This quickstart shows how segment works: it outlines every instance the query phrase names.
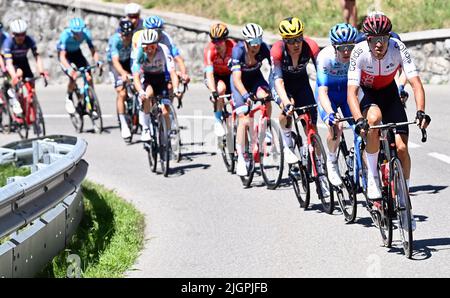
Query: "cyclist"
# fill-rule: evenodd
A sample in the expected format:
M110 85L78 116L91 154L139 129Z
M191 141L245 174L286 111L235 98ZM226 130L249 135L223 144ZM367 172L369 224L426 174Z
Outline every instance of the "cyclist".
M316 68L316 58L319 52L319 48L316 42L303 35L304 31L304 25L302 21L296 17L287 17L279 23L279 30L282 40L276 42L271 49L272 68L270 76L271 91L275 101L282 107L283 111L279 117L284 147L284 155L288 163L293 164L299 161L297 157L292 151L293 145L291 134L293 108L298 107L315 104L314 94L311 88L307 71L307 65L310 60ZM314 129L317 130L316 126L317 120L317 111L311 114ZM325 191L323 195L328 195Z
M0 22L0 49L1 51L4 41L9 37L8 33L3 30L3 23ZM3 72L0 74L4 74L7 72L5 64L3 57L0 52L0 70Z
M329 34L331 45L324 48L319 54L317 60L316 99L318 103L318 109L320 117L327 125L329 129L327 135L328 156L327 161L328 177L331 183L336 186L340 186L342 182L339 174L337 160L337 150L339 145L340 137L343 131L343 126L336 121L342 116L337 112L339 107L343 117L352 117L350 109L347 103L347 76L351 52L355 45L355 40L358 33L357 29L349 24L341 23L332 27ZM333 126L337 128L337 138L333 141Z
M232 71L231 84L232 95L235 106L236 112L239 118L237 131L236 148L238 155L238 159L236 172L238 176L243 176L247 175L247 170L246 159L244 156L244 151L246 132L246 126L252 127L251 120L247 114L249 110L248 102L256 98L265 98L270 95L269 87L260 69L263 61L266 59L270 65L270 48L263 40L263 29L258 24L248 23L242 29L242 33L244 40L237 43L232 50L231 71ZM267 107L269 118L271 114L271 104L268 102Z
M148 141L151 139L150 130L151 121L150 120L150 111L153 103L148 98L155 96L168 96L169 94L165 72L168 71L174 85L178 87L178 77L176 73L173 58L170 54L169 49L163 44L158 44L159 34L156 30L150 29L145 29L141 36L141 45L136 58L133 62L132 69L134 80L134 84L137 91L142 102L143 110L139 114L140 123L143 129L141 139L143 141ZM164 104L162 111L167 124L170 128L169 108L170 102L168 98L162 101ZM178 90L176 93L179 94Z
M143 27L143 20L140 16L141 10L141 6L135 3L130 3L125 6L125 13L126 17L132 24L132 31L135 32L142 29ZM119 27L117 31L120 32L121 28Z
M127 93L124 84L129 81L128 77L131 72L131 64L130 60L131 48L131 40L133 32L133 27L132 22L126 19L120 20L120 33L116 33L110 38L107 53L107 58L110 68L110 72L114 79L114 84L117 94L117 110L119 117L121 128L121 136L125 139L130 137L131 133L127 124L125 116L125 108L124 103L127 97Z
M27 29L27 24L23 19L18 19L10 22L10 29L13 34L4 41L2 51L6 64L6 68L12 80L12 86L16 86L18 82L25 78L33 78L34 76L29 64L27 56L28 51L31 50L36 60L37 69L40 75L48 79L48 74L44 69L42 60L37 50L36 44L33 38L26 33ZM22 109L20 104L17 100L15 94L10 94L12 100L13 112L18 115L22 114Z
M91 33L86 26L84 21L80 18L72 18L69 23L69 28L67 28L61 33L59 41L57 45L58 57L63 72L69 77L69 81L67 89L67 97L65 101L65 105L66 111L70 114L75 114L75 107L73 101L73 94L75 87L75 81L78 75L76 70L71 66L72 62L77 68L89 66L86 59L83 55L80 47L83 42L86 41L96 64L101 67L102 63L100 62L98 53L95 48L92 42ZM90 85L93 86L92 76L88 72L87 79Z
M211 40L205 48L204 51L204 63L205 67L204 71L205 83L211 92L211 98L213 98L216 103L214 131L219 138L225 134L221 118L224 105L224 100L218 98L220 96L231 93L230 80L231 72L228 66L228 64L231 58L233 48L236 44L233 40L226 38L228 37L229 31L226 25L222 23L216 23L211 26L209 34Z
M367 195L369 199L381 198L377 166L380 140L378 130L369 130L369 127L380 123L401 122L407 121L407 116L400 99L394 78L398 68L402 68L413 90L417 109L416 118L418 125L422 128L426 128L432 119L425 112L425 93L416 67L405 45L397 39L389 37L392 27L390 19L384 15L375 15L365 18L363 25L363 30L367 36L367 42L357 44L352 52L348 76L348 102L354 119L357 119L355 129L357 134L367 134L367 142L365 153L368 171L368 180ZM395 141L399 158L402 164L407 186L409 189L409 183L411 164L408 148L408 126L396 128ZM360 103L358 100L358 91L360 87L364 94ZM413 217L413 230L415 227L415 222Z
M174 59L175 64L177 65L180 71L176 73L184 82L189 83L190 79L189 75L187 73L187 69L183 58L181 55L179 50L174 43L172 39L163 29L164 21L160 17L156 16L150 16L144 20L144 24L143 25L145 29L154 29L158 31L159 36L160 40L159 39L158 43L163 44L167 46L169 50L171 55ZM134 33L132 43L133 47L131 57L132 60L136 58L137 52L140 47L140 37L143 31L143 29ZM166 76L169 82L169 89L172 90L172 85L170 82L170 77L169 73L166 73Z

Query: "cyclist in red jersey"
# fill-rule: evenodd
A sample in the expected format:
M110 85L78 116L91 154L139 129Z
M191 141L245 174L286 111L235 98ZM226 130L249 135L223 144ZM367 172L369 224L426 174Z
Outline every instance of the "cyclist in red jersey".
M230 60L232 55L232 49L236 43L232 40L227 38L229 33L227 26L222 23L216 23L211 26L209 35L211 40L204 50L204 63L205 67L204 71L205 83L211 92L211 98L217 103L215 104L216 110L214 111L216 121L214 127L215 134L219 137L223 136L225 133L222 123L222 113L224 105L224 100L219 98L220 96L231 93L230 81L231 71L228 66Z
M352 51L348 76L348 103L354 119L357 119L355 130L358 134L365 133L367 137L366 156L368 171L368 181L367 194L369 199L381 198L377 166L380 140L378 130L369 130L369 127L380 123L401 122L407 121L407 115L401 102L394 78L398 70L402 68L414 92L417 111L416 118L418 125L422 128L426 128L432 119L425 112L425 95L423 86L416 67L405 45L397 39L390 37L392 25L388 17L379 14L367 17L363 24L363 30L367 36L367 42L360 42ZM411 163L408 148L408 126L397 128L395 138L398 154L402 164L405 177L408 188L410 175ZM360 103L358 100L358 93L360 87L364 94Z

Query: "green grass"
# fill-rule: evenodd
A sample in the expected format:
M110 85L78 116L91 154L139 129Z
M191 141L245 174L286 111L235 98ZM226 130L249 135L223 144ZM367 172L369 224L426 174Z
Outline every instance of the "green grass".
M305 34L312 36L328 36L329 29L335 24L343 20L339 0L280 1L264 0L198 0L194 1L176 0L135 0L147 8L186 13L209 18L218 19L231 24L242 25L248 22L255 22L260 24L263 28L273 32L277 32L277 26L280 20L289 16L298 16L305 24ZM448 0L387 0L381 1L357 0L358 18L366 15L368 10L373 10L375 1L381 3L379 8L388 15L393 23L393 30L399 33L450 27L450 10ZM112 0L116 2L127 2L122 0Z
M83 186L83 192L85 208L84 216L69 246L54 259L38 276L43 277L56 277L63 278L67 276L68 266L67 257L72 254L78 255L81 261L82 277L90 277L103 278L110 277L114 278L123 276L123 273L133 265L143 245L144 235L144 217L130 204L126 202L113 192L99 185L84 181Z
M6 185L6 181L8 177L19 176L26 176L30 174L30 169L25 167L19 168L15 167L13 163L8 165L0 165L0 187L2 187Z

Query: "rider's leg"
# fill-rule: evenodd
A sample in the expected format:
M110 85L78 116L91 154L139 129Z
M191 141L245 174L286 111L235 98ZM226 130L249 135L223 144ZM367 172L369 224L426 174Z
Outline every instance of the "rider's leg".
M151 102L148 98L154 96L154 92L152 87L149 83L145 88L147 98L143 101L142 105L143 109L139 111L139 121L142 127L142 135L144 138L144 135L148 136L150 133L150 118Z
M368 186L367 193L369 198L372 199L381 198L381 192L379 186L379 182L377 165L378 159L380 141L379 138L379 130L370 129L367 133L367 142L365 152L368 174L367 172ZM372 126L380 124L382 117L381 111L379 107L373 104L364 114L365 114L369 124L369 126Z
M408 148L408 135L404 134L396 134L395 138L397 151L398 156L402 164L404 176L407 183L407 187L409 188L409 183L411 167L411 161Z
M225 135L225 131L222 124L222 116L224 105L224 100L225 99L221 98L216 101L215 106L215 112L214 110L215 118L214 131L216 135L216 136L221 137ZM227 88L225 83L221 80L219 80L217 84L217 91L219 95L219 96L224 95L225 95Z
M121 131L124 133L129 131L127 121L126 123L125 110L125 105L126 95L127 97L126 89L125 89L122 84L121 86L116 87L117 97L117 102L116 100L117 107L117 111L121 127ZM127 132L126 135L130 135Z

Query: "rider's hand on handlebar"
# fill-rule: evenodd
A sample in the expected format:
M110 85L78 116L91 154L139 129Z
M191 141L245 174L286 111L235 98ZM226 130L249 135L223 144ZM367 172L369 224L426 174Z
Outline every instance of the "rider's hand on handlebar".
M285 105L283 109L283 111L287 116L291 116L294 112L294 104L293 106L290 102L289 104Z
M72 69L70 72L70 77L74 80L76 80L78 77L78 72L76 70Z
M188 74L184 73L186 74L181 74L181 78L183 83L188 84L190 82L190 78Z
M12 85L15 86L19 83L18 82L22 80L22 76L18 76L17 73L12 79Z
M147 95L145 91L144 90L140 90L139 93L139 98L141 101L142 104L143 102L147 97Z
M334 113L329 113L325 118L326 123L331 127L337 124L339 119L342 117L337 113L333 112Z
M211 92L210 98L212 102L214 102L218 100L219 99L219 95L217 91L212 91L214 92Z
M426 129L428 125L429 125L431 121L431 117L428 115L423 111L419 110L416 114L416 121L418 126L422 129Z
M125 83L129 82L129 75L127 74L123 74L125 75L121 75L121 79L123 83Z
M360 118L356 121L355 128L355 132L359 135L360 135L367 132L369 129L369 127L368 120L364 118Z

